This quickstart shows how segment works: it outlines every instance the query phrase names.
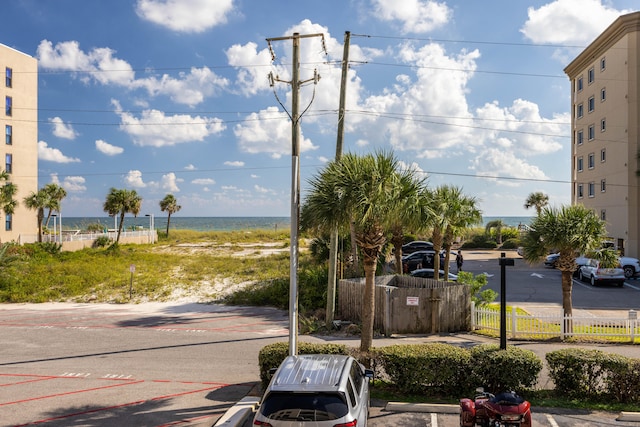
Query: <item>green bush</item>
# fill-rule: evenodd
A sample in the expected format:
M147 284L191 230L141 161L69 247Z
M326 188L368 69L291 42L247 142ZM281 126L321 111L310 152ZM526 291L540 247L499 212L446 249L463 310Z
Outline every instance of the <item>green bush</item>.
M502 246L500 247L503 249L516 249L520 246L520 242L519 239L515 238L511 238L503 242Z
M609 359L606 361L604 366L608 373L605 381L608 395L619 402L626 403L640 403L640 359L633 359L617 355L609 355Z
M101 236L97 237L93 243L92 247L97 248L104 247L108 246L111 242L111 239L106 235Z
M269 370L279 367L282 362L289 354L289 342L280 342L265 346L259 351L258 359L261 382L263 389L267 387L271 376ZM322 344L298 342L298 350L297 354L337 354L348 355L347 346L339 344Z
M397 345L376 349L375 354L377 365L382 367L389 378L398 388L400 392L412 394L449 395L458 395L464 390L461 386L465 368L469 364L470 356L468 350L448 344L434 343L433 344Z
M539 374L542 369L542 360L532 352L512 345L503 350L496 344L484 344L471 348L471 363L468 369L472 373L469 377L469 386L471 390L481 386L487 390L495 393L508 390L519 391L530 389L536 384Z
M497 247L497 243L489 236L485 234L479 234L473 236L470 240L463 243L461 247L464 249L473 249L477 248L490 249L494 249Z

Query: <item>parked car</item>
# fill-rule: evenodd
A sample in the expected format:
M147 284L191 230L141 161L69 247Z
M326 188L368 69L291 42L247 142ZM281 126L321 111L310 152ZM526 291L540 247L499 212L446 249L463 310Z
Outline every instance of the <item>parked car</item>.
M419 251L429 250L433 251L434 250L432 242L424 241L412 241L402 246L402 252L403 256L409 254Z
M422 269L417 269L411 272L411 276L425 278L429 278L434 279L434 268L420 268ZM457 281L458 276L452 273L448 273L448 281ZM445 272L443 270L439 270L439 276L442 280L445 276Z
M434 268L434 261L435 251L431 250L424 250L420 251L414 252L408 255L403 256L402 260L403 268L403 272L409 273L419 268ZM444 255L441 252L440 258L442 264L444 261Z
M545 258L544 265L547 267L552 268L556 268L559 257L559 253L554 253L549 255Z
M618 259L621 266L624 271L625 278L630 279L634 277L640 273L640 262L637 258L627 257L619 257ZM576 258L576 263L577 267L574 273L574 277L579 277L580 267L587 264L590 259L584 256L580 256Z
M366 426L369 409L369 379L373 378L373 371L365 369L354 357L344 355L313 354L309 355L287 356L273 376L265 392L253 421L253 426L276 427L306 426L321 427L348 426Z
M594 286L606 283L614 283L621 288L624 284L625 274L621 264L613 268L607 268L601 267L599 260L592 259L588 259L587 263L579 268L579 279L582 281L589 281Z

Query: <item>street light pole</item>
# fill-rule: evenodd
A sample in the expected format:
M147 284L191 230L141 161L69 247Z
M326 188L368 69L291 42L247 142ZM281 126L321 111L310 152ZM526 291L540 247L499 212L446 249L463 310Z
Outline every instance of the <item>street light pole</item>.
M149 231L150 235L149 236L150 243L154 244L153 243L155 242L154 235L154 214L145 214L145 216L150 218L150 222Z
M55 243L57 240L57 229L56 225L57 215L55 214L51 214L51 218L52 216L54 220L53 234L54 240Z

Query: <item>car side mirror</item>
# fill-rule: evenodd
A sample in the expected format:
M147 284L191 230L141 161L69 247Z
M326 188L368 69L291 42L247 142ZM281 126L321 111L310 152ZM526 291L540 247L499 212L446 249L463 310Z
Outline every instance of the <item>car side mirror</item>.
M370 381L374 379L374 371L370 369L365 369L364 373L365 377L367 377Z

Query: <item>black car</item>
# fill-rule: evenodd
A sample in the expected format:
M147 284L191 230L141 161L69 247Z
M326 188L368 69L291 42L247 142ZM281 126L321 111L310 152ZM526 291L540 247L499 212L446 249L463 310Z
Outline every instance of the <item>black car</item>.
M419 251L429 250L433 251L433 243L426 241L412 241L402 246L402 250L403 256L409 254Z
M402 260L403 268L403 272L409 273L419 268L434 268L434 261L435 251L431 250L424 250L420 251L414 252L408 255L403 256ZM444 252L440 252L440 265L442 266L444 263Z

